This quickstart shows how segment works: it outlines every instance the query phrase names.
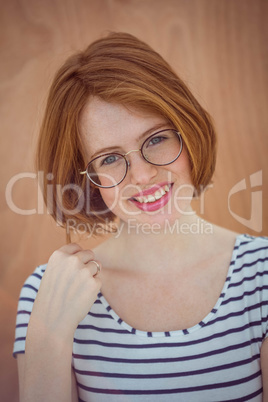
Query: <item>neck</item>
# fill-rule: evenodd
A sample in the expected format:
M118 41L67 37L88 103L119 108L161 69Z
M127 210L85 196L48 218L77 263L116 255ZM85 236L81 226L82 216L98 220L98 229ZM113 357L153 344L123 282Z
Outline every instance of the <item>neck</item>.
M204 236L210 236L213 230L212 225L202 219L195 214L191 214L171 222L167 220L162 225L138 223L131 219L127 222L120 222L117 234L113 236L119 248L120 261L125 265L137 269L149 271L151 269L155 271L157 266L160 270L169 260L170 264L175 259L180 261L184 267L194 256L193 250L196 250L202 243Z

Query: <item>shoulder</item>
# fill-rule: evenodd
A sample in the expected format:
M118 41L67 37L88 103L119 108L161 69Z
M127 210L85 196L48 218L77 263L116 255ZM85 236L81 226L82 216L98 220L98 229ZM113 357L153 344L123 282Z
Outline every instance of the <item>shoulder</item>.
M242 258L243 260L247 259L250 262L257 262L264 263L266 266L268 263L268 237L258 237L252 236L245 234L238 236L236 242L235 248L237 251L237 258Z
M39 289L42 278L46 268L46 264L38 266L35 270L26 280L21 290L17 310L16 327L13 354L15 356L20 353L24 353L25 349L25 342L27 330L28 325L33 306L37 293Z
M43 265L38 266L34 271L26 280L21 290L21 298L25 295L29 296L31 294L37 295L36 294L39 289L41 281L42 278L46 269L47 264L43 264Z
M259 286L263 286L264 283L268 284L268 237L258 237L250 236L245 234L237 236L236 243L234 249L232 262L233 268L233 273L242 275L245 279L246 276L248 282L253 281Z
M25 283L31 282L38 283L40 282L43 276L47 266L47 264L43 264L36 267L36 268L30 276L26 279Z

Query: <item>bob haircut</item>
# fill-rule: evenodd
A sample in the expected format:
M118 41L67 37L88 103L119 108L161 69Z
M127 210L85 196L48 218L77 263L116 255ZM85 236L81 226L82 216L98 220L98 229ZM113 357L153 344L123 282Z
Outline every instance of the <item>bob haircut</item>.
M127 33L110 33L109 35L92 43L85 50L71 56L58 71L51 86L38 142L37 157L37 170L43 173L44 200L53 218L62 226L66 226L68 219L72 218L77 223L86 224L92 230L105 223L114 221L115 216L104 204L99 189L93 186L85 175L80 174L88 162L85 157L79 133L79 118L82 110L91 96L96 96L107 102L119 104L155 113L165 118L180 132L190 160L192 182L197 196L210 183L215 168L216 146L216 135L210 116L201 106L184 83L161 56L142 41Z

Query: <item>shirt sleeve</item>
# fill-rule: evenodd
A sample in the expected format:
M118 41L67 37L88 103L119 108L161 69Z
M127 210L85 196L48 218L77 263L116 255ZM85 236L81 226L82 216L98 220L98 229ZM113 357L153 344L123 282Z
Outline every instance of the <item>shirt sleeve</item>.
M266 255L265 261L266 259L265 264L263 276L263 298L262 296L263 312L262 317L264 324L264 337L265 339L268 338L268 252Z
M256 290L259 290L260 297L259 302L260 300L261 314L261 321L263 337L263 340L268 338L268 237L261 237L257 239L257 246L258 252L256 260L257 270L257 277Z
M46 265L42 265L37 267L35 271L28 277L23 286L21 290L18 305L16 322L15 337L14 345L13 350L13 355L15 358L17 354L21 353L25 353L25 343L28 325L34 302L38 291L40 286L41 280L46 268Z

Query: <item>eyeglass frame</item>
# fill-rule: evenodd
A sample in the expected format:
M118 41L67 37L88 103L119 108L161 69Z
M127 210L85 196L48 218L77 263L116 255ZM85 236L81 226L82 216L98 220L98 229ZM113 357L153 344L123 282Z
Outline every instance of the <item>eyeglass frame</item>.
M146 162L152 165L157 166L165 166L169 165L174 162L178 159L182 152L183 146L183 141L180 132L174 129L164 129L154 133L147 138L145 139L140 148L141 149L136 149L128 151L127 153L123 154L116 152L110 152L99 155L94 158L88 162L87 166L85 171L78 172L82 175L86 174L88 178L91 182L94 185L99 188L104 188L106 189L115 187L121 183L125 178L130 168L130 164L127 158L125 157L128 155L132 152L140 152L141 155ZM170 162L163 164L158 164L150 162L145 156L142 150L146 142L156 135L166 131L172 131L176 133L180 142L180 149L178 155ZM89 165L97 159L101 157L107 156L110 155L117 155L124 158L124 159L126 163L126 169L125 173L123 177L118 183L111 186L103 186L96 183L91 179L88 173L87 169Z

